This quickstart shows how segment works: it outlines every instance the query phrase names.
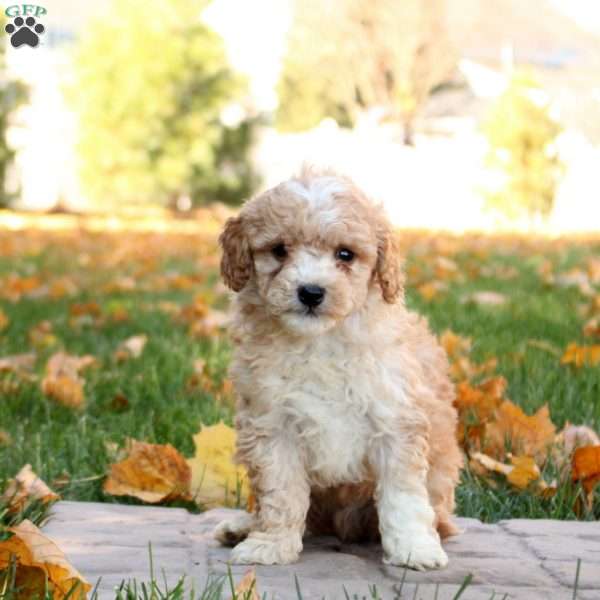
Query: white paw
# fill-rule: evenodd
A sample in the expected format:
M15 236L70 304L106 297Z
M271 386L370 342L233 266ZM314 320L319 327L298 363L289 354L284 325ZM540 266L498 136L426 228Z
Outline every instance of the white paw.
M213 532L214 537L223 545L232 546L242 541L250 532L254 524L254 515L247 513L243 513L221 522L216 526Z
M411 532L406 532L401 537L398 533L395 537L384 536L383 542L384 552L384 562L391 565L404 566L421 571L446 567L448 563L448 558L441 545L439 537L436 532L430 532L426 530Z
M252 532L247 539L234 547L231 553L231 562L235 564L263 564L267 565L278 564L288 564L297 561L302 547L301 536L297 533L286 533L274 534L258 532Z

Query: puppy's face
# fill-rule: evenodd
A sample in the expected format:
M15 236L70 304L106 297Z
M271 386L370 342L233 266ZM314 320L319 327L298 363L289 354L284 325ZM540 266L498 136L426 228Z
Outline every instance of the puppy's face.
M388 224L382 215L360 191L348 181L332 176L321 176L302 179L293 179L253 199L244 206L239 217L229 220L220 239L223 249L222 273L226 283L237 292L251 284L267 312L281 322L283 327L301 335L316 335L329 329L364 305L370 286L379 285L385 301L394 302L401 292L400 268Z

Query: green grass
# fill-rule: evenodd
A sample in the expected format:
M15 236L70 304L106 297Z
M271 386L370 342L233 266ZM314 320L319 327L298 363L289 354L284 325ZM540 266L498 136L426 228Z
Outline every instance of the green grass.
M45 319L52 323L56 344L37 350L37 381L21 382L12 375L0 375L0 428L9 434L12 442L0 448L0 484L27 462L49 484L66 473L71 483L57 491L66 499L112 502L136 502L103 494L101 482L111 461L106 442L122 443L129 437L151 442L171 443L188 457L194 453L192 438L202 423L231 422L231 408L216 401L210 392L187 387L194 359L203 357L216 381L225 377L230 350L226 337L196 338L189 335L188 326L159 308L164 301L185 305L198 293L205 294L217 307L223 307L224 296L214 291L217 279L213 242L200 241L194 236L3 232L8 243L0 248L0 285L9 274L38 275L45 285L67 275L77 283L75 295L54 299L43 294L14 301L0 297L0 306L11 322L0 335L0 357L31 350L28 330ZM484 257L474 242L459 242L452 257L466 273L468 265L515 268L518 276L508 280L479 276L449 284L449 290L428 303L414 290L418 281L407 280L407 301L410 306L427 316L436 333L448 328L473 339L473 359L480 361L493 356L499 360L497 372L509 380L508 396L529 413L548 402L553 420L559 429L567 420L600 429L600 367L562 367L559 355L529 344L528 340L543 340L562 352L570 341L584 341L580 330L585 319L577 308L590 301L576 289L545 285L536 269L545 258L551 260L558 272L583 264L588 257L600 253L599 243L530 244L503 240L493 241ZM519 493L500 483L494 490L466 470L458 494L458 514L490 521L512 517L576 519L572 508L576 489L563 489L549 501L526 492ZM91 353L99 359L100 367L86 371L86 409L75 412L48 399L40 392L40 381L47 358L61 348L72 354ZM129 321L72 326L68 309L73 303L97 301L106 315L117 309L129 310ZM150 339L141 357L117 364L111 356L119 343L131 335L144 333ZM509 295L509 303L499 307L468 306L460 301L465 292L489 289ZM428 241L427 252L409 250L408 265L417 265L426 274L437 252ZM124 277L133 278L136 288L124 291L106 290L106 284ZM185 290L176 284L177 274L200 278ZM118 392L128 398L125 406L112 402ZM599 518L598 508L586 518Z

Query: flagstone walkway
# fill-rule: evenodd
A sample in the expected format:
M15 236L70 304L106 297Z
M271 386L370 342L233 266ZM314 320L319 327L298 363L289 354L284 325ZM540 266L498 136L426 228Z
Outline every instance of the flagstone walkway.
M422 573L384 565L381 561L381 548L377 545L342 544L334 538L308 538L300 561L291 566L256 567L258 593L284 600L298 598L294 579L297 575L303 600L315 598L345 599L344 586L351 598L370 598L369 585L375 585L382 599L452 600L466 576L472 574L472 583L460 596L460 600L500 600L504 597L519 600L572 600L577 558L582 560L577 596L578 600L600 600L600 523L517 519L490 525L471 519L457 519L464 533L447 541L445 547L450 558L450 566L444 570ZM43 528L44 532L59 545L73 565L94 585L100 576L99 594L100 600L115 600L114 588L122 579L135 578L140 582L149 580L148 546L151 542L155 573L161 581L163 571L171 585L184 573L197 591L202 590L208 577L226 574L229 550L218 546L212 539L211 530L231 510L220 509L193 516L183 509L63 501L54 505L52 518ZM232 572L237 582L248 566L232 566Z

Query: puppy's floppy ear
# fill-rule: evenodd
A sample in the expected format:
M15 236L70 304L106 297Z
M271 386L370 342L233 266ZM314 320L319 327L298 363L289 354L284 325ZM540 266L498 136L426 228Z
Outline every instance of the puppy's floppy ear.
M253 273L254 265L251 251L244 228L242 217L229 218L219 238L219 242L223 251L221 262L221 274L227 286L237 292L243 289Z
M402 267L402 263L398 240L389 223L385 220L380 226L378 233L378 245L377 260L375 270L376 274L382 293L383 299L388 303L394 303L402 296L404 280Z

